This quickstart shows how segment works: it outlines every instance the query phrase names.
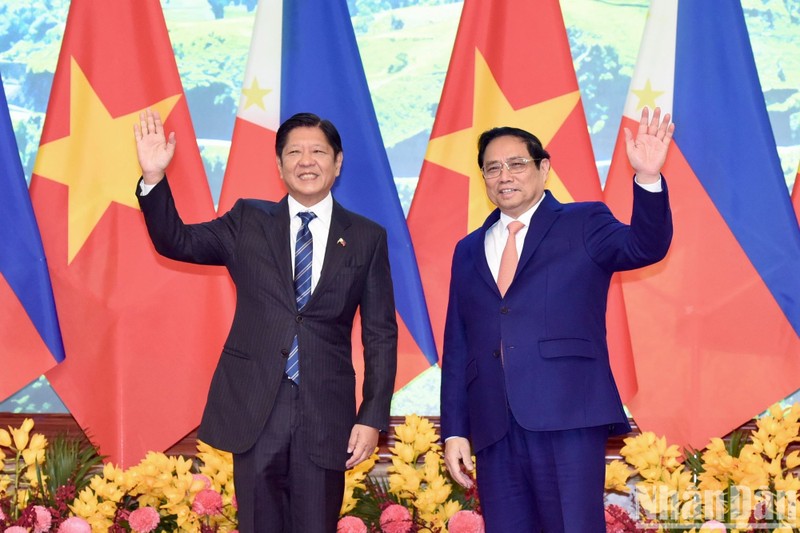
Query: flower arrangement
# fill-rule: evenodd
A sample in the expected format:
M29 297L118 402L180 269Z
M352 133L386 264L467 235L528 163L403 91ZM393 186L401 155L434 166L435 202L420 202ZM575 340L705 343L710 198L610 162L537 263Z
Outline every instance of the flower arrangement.
M668 446L665 439L648 432L627 439L620 453L625 461L612 461L606 468L606 488L607 492L632 493L636 529L631 529L617 510L607 506L607 530L624 532L648 530L668 532L753 531L768 531L774 533L790 533L800 528L800 515L798 507L800 450L790 450L791 445L800 441L800 403L787 407L774 405L756 423L756 429L749 434L735 433L728 442L715 437L703 451L685 450L682 454L675 445ZM633 480L633 491L629 488L628 478Z
M125 471L110 463L105 464L100 473L95 473L103 459L92 446L80 440L57 436L50 444L42 434L31 433L35 422L26 418L19 428L0 429L0 533L89 533L96 531L148 533L182 531L207 533L236 531L236 502L233 490L232 457L200 442L195 461L152 452L139 464Z
M33 433L34 421L27 419L17 428L0 429L0 533L88 533L98 531L146 533L172 531L229 533L236 530L236 498L234 493L232 456L199 442L195 460L151 452L139 464L124 471L109 462L99 470L102 459L92 447L78 440L57 436L50 442L41 434ZM756 429L747 434L735 433L726 441L714 438L703 451L681 450L649 432L626 439L621 452L624 461L612 461L606 468L606 491L630 498L630 505L611 504L606 507L606 528L609 533L643 531L703 533L717 531L789 533L800 530L800 449L800 403L787 407L776 405L756 421ZM378 454L347 472L338 533L483 533L484 526L475 489L466 490L451 481L444 467L442 452L434 426L426 419L412 414L396 430L397 438L385 476L374 473Z
M59 436L48 446L48 440L40 433L31 433L34 423L32 419L25 419L19 428L0 429L0 531L16 533L56 531L64 533L90 532L89 525L81 519L70 517L69 503L74 499L77 490L88 483L91 469L102 460L93 447L86 445L75 439Z
M346 489L338 529L339 533L469 533L482 533L484 529L476 489L466 490L451 481L446 471L438 436L433 425L428 419L410 414L403 424L395 428L397 441L391 449L391 465L387 470L388 477L384 479L369 476L378 458L375 454L367 461L346 473Z
M197 461L200 465L198 473L192 460L151 452L137 465L125 471L108 462L101 473L92 478L88 487L81 491L71 507L75 515L86 520L94 530L116 533L131 531L138 533L177 531L210 533L236 531L235 496L233 490L232 457L201 442L198 445Z

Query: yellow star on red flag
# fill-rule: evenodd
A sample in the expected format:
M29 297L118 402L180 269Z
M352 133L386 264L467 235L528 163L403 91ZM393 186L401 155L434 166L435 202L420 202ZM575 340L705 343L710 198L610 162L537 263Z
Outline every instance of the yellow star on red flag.
M513 108L499 86L489 66L480 52L476 47L473 104L473 119L471 127L432 139L424 159L469 177L469 210L467 231L471 231L481 225L486 217L494 208L486 196L483 179L474 157L476 141L482 132L496 126L513 126L533 132L541 141L545 149L580 100L579 91L573 91L557 97L517 109ZM563 201L572 201L572 197L552 168L547 185Z
M117 117L112 117L76 61L72 57L70 73L70 135L40 146L33 172L38 175L69 187L67 224L68 230L68 263L72 262L112 201L138 210L138 204L133 191L137 178L141 173L137 158L132 126L138 121L139 110ZM165 121L182 95L178 94L152 104L151 108L159 112Z

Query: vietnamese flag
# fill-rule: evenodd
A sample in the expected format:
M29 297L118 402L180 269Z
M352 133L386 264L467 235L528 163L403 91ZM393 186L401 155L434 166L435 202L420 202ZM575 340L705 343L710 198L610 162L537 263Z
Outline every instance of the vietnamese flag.
M218 211L224 214L241 196L277 200L287 193L278 175L274 149L276 132L281 122L298 112L311 112L334 123L342 138L344 157L342 172L333 188L333 195L344 207L369 218L383 226L387 232L398 324L398 366L395 390L401 388L437 361L437 354L413 248L378 125L346 2L342 0L261 0L258 5L248 61ZM353 335L354 352L361 350L360 329L357 322ZM359 382L362 378L363 359L358 355L354 360Z
M0 347L0 401L10 396L64 359L65 355L47 265L16 142L2 83L0 78L0 187L4 193L0 195Z
M672 113L677 127L663 172L669 186L675 233L668 257L657 265L623 274L623 286L637 371L638 394L627 404L640 428L664 435L670 443L702 449L711 437L721 437L800 388L800 236L776 149L740 3L733 1L705 2L654 0L651 6L621 126L634 130L643 105ZM630 218L633 173L626 159L624 137L619 135L605 191L608 203L620 219Z
M46 375L76 420L109 459L126 467L139 461L148 450L166 450L198 425L211 377L230 321L231 295L226 273L220 269L203 268L170 261L157 255L150 241L134 194L140 174L132 128L142 110L150 108L160 111L168 131L176 131L179 147L167 173L181 214L188 223L214 218L213 206L159 1L139 0L135 2L80 1L71 3L31 185L31 194L50 268L67 360Z
M482 132L495 126L515 126L536 134L552 157L552 167L547 186L560 202L600 200L602 194L559 1L465 0L453 52L435 122L408 219L438 346L442 345L453 249L459 240L482 224L494 207L487 198L482 176L477 163L477 139ZM623 400L631 396L636 389L624 312L618 283L614 281L610 290L608 311L609 347L612 366Z

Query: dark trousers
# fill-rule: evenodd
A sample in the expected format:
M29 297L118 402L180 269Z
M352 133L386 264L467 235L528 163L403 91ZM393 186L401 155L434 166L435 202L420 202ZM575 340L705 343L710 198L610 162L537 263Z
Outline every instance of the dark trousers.
M234 482L238 506L239 528L240 533L335 533L344 490L344 472L321 468L310 460L296 431L302 420L302 412L300 404L299 387L286 378L282 381L273 410L261 434L253 447L245 453L234 455Z
M605 449L608 433L606 426L556 431L529 431L519 426L511 414L509 432L500 441L477 453L478 487L487 533L601 533L606 531L604 512Z

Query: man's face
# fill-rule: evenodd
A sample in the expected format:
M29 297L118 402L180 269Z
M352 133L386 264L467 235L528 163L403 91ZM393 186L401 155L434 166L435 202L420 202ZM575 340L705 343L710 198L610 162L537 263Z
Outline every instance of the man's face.
M487 146L484 152L484 168L488 168L492 165L500 164L502 168L500 175L492 179L484 178L488 199L504 213L512 217L516 218L538 202L544 192L545 181L550 167L549 160L545 159L539 161L539 169L533 160L527 163L521 173L513 174L502 163L515 160L532 158L524 141L516 136L501 136L491 141Z
M283 181L289 194L302 205L309 207L319 202L328 194L340 172L343 158L342 152L335 156L333 147L329 144L325 135L319 127L297 127L289 132L286 143L281 154L278 154L277 161L280 177Z

